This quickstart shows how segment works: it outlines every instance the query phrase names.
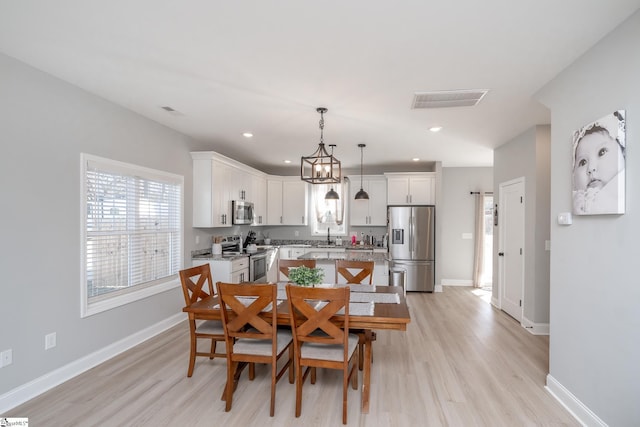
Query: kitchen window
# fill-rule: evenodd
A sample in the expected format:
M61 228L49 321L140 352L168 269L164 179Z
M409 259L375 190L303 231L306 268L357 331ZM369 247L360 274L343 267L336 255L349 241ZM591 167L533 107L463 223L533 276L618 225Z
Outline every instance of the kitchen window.
M82 195L81 199L82 241L81 316L85 317L144 298L180 286L177 274L183 264L183 177L165 172L102 158L82 153L81 157L82 171Z
M328 229L331 236L346 236L347 232L347 226L346 221L347 215L346 208L348 204L347 200L348 196L348 185L342 183L333 185L325 184L318 184L312 185L311 198L312 198L311 209L311 215L312 235L317 236L327 236ZM326 200L324 195L332 188L339 194L339 200Z

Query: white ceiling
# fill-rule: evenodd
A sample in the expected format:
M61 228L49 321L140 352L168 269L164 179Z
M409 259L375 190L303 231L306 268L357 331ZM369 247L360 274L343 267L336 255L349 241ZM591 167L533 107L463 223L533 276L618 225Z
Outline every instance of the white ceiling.
M361 156L356 144L365 143L365 171L426 167L410 160L418 156L422 162L442 161L443 166L491 166L493 149L534 125L550 123L549 111L531 98L537 90L640 7L640 0L494 0L404 1L360 0L315 2L300 0L227 1L205 0L160 1L154 0L113 0L100 2L81 0L0 0L0 51L198 140L197 149L214 150L271 173L297 173L300 156L312 154L319 141L317 106L329 108L325 118L325 143L337 145L335 153L345 168L357 167ZM414 92L455 89L489 89L488 93L477 106L424 110L410 109ZM426 130L436 124L445 128L437 134ZM179 114L165 112L161 106L172 106ZM249 130L256 136L249 140L240 135ZM283 170L283 159L294 161Z

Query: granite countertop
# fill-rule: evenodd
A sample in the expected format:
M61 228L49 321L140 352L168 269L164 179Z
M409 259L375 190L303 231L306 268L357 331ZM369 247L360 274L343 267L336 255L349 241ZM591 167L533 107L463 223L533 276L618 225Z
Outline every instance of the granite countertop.
M343 245L334 245L336 244L327 245L325 239L324 241L318 240L281 240L271 239L271 246L284 247L284 246L289 247L315 248L324 249L324 248L354 250L364 250L383 249L383 246L373 245L353 245L349 242L343 241Z
M310 259L320 261L332 261L337 259L355 261L373 261L376 263L383 263L388 261L388 253L372 253L356 251L332 252L324 251L319 249L310 251L305 254L298 257L298 259Z
M203 249L197 250L192 251L192 259L198 259L203 260L203 259L211 261L230 261L241 258L250 256L245 253L241 254L229 255L230 254L224 255L220 255L222 254L215 255L211 253L211 249Z

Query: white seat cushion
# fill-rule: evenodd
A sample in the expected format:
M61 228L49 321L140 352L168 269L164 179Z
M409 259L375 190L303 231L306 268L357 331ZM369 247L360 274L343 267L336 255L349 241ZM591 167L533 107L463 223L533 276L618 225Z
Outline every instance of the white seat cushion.
M265 356L271 355L272 348L271 341L267 340L250 339L244 338L236 341L233 347L233 352L236 353ZM276 335L277 339L277 354L278 354L287 347L292 340L291 332L286 330L278 330Z
M202 333L213 334L224 335L224 330L221 321L211 320L206 320L198 325L196 328L196 333Z
M301 358L327 360L339 362L343 360L344 354L343 345L337 344L330 344L332 345L304 342L301 347ZM357 347L359 339L357 335L349 334L348 337L348 357L350 358Z

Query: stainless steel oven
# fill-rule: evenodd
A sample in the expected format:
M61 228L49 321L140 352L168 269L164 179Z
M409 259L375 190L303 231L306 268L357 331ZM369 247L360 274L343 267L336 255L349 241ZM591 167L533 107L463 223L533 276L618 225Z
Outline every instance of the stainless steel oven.
M255 253L249 253L249 274L251 282L266 282L267 276L267 261L268 251L261 250Z

